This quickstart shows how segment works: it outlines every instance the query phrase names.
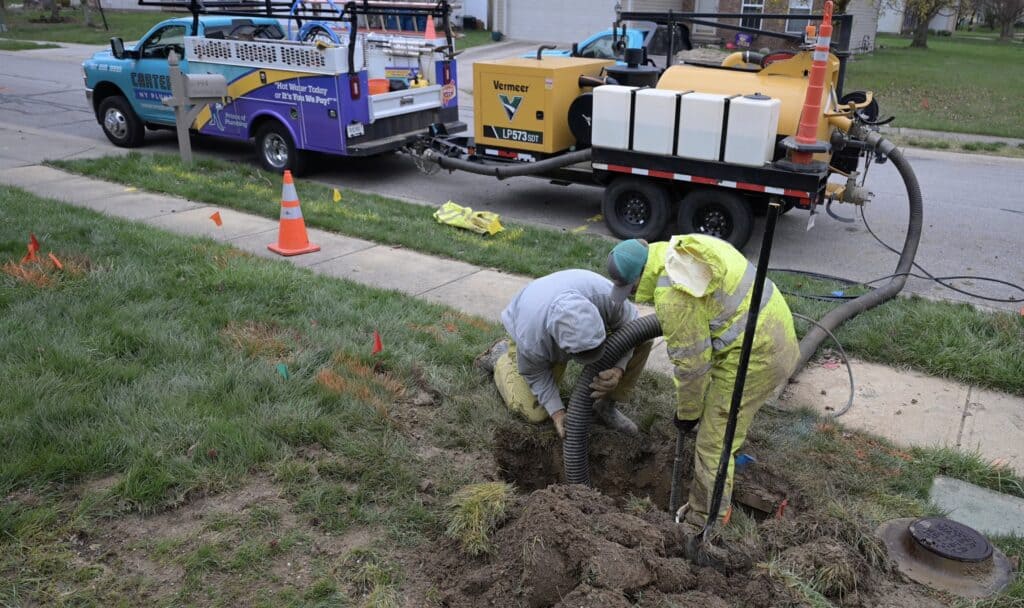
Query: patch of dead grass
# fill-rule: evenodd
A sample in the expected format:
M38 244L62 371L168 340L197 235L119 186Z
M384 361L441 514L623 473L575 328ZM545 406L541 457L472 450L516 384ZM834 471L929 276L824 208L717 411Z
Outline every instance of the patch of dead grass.
M0 266L0 272L13 278L18 282L40 288L47 288L54 287L64 278L77 278L85 275L93 269L92 260L86 256L74 255L70 256L40 257L33 261L27 262L19 262L9 261Z
M297 330L283 327L275 323L265 323L250 320L242 322L232 321L221 330L221 336L227 344L249 357L272 360L279 360L288 358L298 347L302 339L302 334Z

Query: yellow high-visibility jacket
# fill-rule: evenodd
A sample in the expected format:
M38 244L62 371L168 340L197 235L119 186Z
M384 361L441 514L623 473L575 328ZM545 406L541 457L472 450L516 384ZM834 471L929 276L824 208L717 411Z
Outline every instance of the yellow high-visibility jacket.
M674 375L677 403L677 418L692 421L700 417L704 409L704 400L713 367L736 368L745 330L756 268L728 242L707 235L689 234L675 236L668 242L651 243L647 261L636 292L636 302L653 303L662 328L670 359L675 367ZM765 282L751 362L769 362L776 352L785 353L788 359L797 350L792 315L782 295L769 280ZM778 364L791 368L796 364L787 360ZM756 383L758 378L748 378Z

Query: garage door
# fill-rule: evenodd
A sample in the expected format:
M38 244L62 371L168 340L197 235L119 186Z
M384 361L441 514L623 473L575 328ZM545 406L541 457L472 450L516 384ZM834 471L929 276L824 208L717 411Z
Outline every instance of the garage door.
M598 31L610 28L615 18L614 6L616 0L507 0L508 19L507 36L521 40L552 41L568 46L573 42L577 42Z

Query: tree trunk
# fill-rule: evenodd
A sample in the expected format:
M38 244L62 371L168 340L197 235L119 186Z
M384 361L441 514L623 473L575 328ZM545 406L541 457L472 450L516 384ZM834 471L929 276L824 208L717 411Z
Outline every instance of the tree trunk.
M1000 40L1007 41L1013 39L1014 29L1014 20L1011 19L1003 22L1000 35Z
M928 27L930 19L919 19L913 31L913 38L910 47L927 49Z
M50 16L49 21L52 23L56 23L59 19L59 14L60 6L58 0L50 0Z
M81 4L84 16L84 25L87 27L93 27L92 19L92 15L91 4L90 0L82 0Z

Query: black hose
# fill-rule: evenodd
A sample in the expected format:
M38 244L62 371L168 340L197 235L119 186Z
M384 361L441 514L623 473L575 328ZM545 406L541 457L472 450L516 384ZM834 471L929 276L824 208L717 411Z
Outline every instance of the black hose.
M569 401L565 427L566 434L563 446L563 459L566 483L589 485L589 435L593 412L592 390L589 385L597 373L614 366L627 352L642 343L663 335L660 323L655 315L648 315L635 320L623 326L608 337L604 345L602 357L596 362L585 366L576 383Z
M887 284L847 302L829 312L812 327L800 342L800 358L794 374L798 373L814 355L820 345L828 336L828 331L835 331L840 325L858 314L881 304L896 296L902 289L913 266L921 235L923 220L923 202L920 187L912 168L899 149L876 133L872 132L867 136L867 142L883 153L887 155L899 172L904 182L908 195L910 212L907 233L895 272Z
M424 154L425 159L436 163L446 169L464 171L481 175L496 177L500 180L515 177L532 175L587 161L591 159L592 149L578 151L539 161L496 164L486 164L445 156L428 149Z

